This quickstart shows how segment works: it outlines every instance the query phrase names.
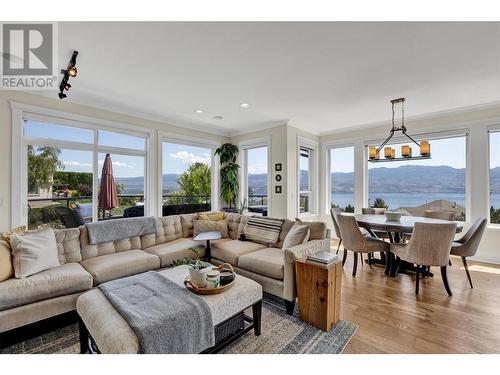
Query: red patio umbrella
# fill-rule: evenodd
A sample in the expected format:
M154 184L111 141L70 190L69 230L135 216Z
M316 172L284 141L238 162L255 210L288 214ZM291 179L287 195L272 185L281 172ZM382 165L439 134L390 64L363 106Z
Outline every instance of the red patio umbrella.
M98 207L104 211L103 218L106 210L110 210L118 206L118 201L115 182L113 177L112 162L110 154L106 154L102 169L100 188L98 198Z

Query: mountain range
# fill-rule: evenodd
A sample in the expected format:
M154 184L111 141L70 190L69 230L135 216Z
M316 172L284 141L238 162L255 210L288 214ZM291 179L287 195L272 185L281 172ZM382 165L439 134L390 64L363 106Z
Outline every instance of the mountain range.
M458 169L446 166L427 166L406 165L395 168L382 167L368 170L369 192L375 192L428 192L461 193L465 191L465 169ZM336 172L331 174L333 192L340 193L354 192L354 180L353 173L344 173ZM116 182L125 184L124 194L142 194L144 190L143 177L134 177L132 178L115 178ZM257 195L267 195L267 174L248 174L249 186L253 189L253 193ZM163 184L164 194L178 189L177 179L180 174L163 174ZM500 193L500 167L490 169L491 189L493 193ZM300 183L302 187L306 186L307 180L307 171L302 171Z

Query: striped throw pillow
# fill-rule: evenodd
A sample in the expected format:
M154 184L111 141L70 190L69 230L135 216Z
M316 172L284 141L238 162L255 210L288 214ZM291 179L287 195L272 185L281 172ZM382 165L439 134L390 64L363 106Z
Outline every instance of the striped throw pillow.
M248 221L244 228L243 232L246 239L250 241L267 245L273 245L277 243L279 239L279 235L284 221L283 219L279 219L264 217L251 217Z

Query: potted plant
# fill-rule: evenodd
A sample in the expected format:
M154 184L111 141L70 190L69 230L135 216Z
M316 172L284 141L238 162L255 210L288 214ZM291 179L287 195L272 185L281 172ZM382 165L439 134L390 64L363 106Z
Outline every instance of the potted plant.
M228 207L223 210L233 212L236 208L236 203L238 199L239 184L238 179L238 171L240 166L236 163L237 157L239 151L237 146L230 143L225 143L215 150L215 155L218 155L220 159L220 187L221 191L220 195L223 201L227 203Z
M195 256L194 258L186 258L174 261L172 264L172 267L183 265L188 265L189 269L190 277L193 284L198 287L202 287L206 286L206 275L213 267L213 265L200 259L200 248L191 248L191 250Z

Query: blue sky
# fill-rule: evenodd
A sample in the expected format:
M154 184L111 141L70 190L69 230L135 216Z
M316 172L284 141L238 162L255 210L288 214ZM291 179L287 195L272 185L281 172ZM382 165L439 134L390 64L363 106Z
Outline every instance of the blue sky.
M211 149L205 148L163 142L163 149L162 174L180 174L186 171L189 166L196 162L199 162L210 165L211 163Z

